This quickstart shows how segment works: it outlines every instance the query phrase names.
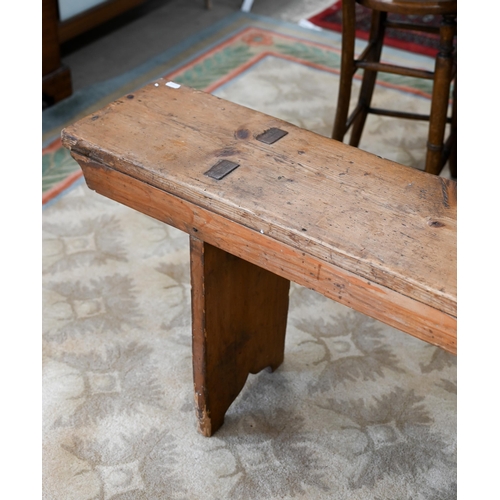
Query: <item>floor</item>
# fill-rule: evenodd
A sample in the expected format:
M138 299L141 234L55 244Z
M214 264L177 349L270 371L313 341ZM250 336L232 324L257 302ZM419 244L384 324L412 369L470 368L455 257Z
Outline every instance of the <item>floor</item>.
M93 30L63 45L62 50L62 60L71 70L74 91L119 75L135 67L193 35L241 9L242 0L212 0L212 9L206 10L204 0L147 0L144 4ZM334 0L254 0L251 10L255 14L296 23L311 16L332 4Z

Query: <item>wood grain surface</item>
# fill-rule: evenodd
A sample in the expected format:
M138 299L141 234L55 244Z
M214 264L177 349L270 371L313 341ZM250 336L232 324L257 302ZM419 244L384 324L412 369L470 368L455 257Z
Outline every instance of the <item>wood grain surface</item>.
M87 158L97 165L110 168L157 190L149 193L151 205L157 203L155 196L160 192L171 194L204 210L250 230L253 237L265 234L280 252L283 245L324 266L329 264L369 286L380 286L420 305L456 318L456 183L411 169L297 127L277 119L187 87L171 88L162 80L158 80L74 124L63 131L63 144L70 149L77 159ZM219 181L203 174L223 158L238 163L239 167ZM262 143L255 138L273 126L289 133L273 144ZM99 182L95 177L92 182L97 191ZM334 284L327 296L335 295Z
M284 358L285 338L288 308L290 282L273 273L219 249L195 237L190 237L192 300L193 350L193 370L196 408L199 432L208 437L218 430L223 423L226 411L241 391L250 373L254 374L268 367L273 371L280 366Z
M190 234L193 369L195 404L199 432L209 437L223 424L226 411L239 394L249 374L270 367L275 370L283 361L290 280L448 351L457 352L456 285L456 183L404 167L333 140L308 132L276 119L189 88L173 88L161 80L115 102L62 131L63 142L80 165L90 189Z
M277 241L269 236L237 223L150 185L77 154L72 153L82 167L88 187L105 196L177 228L208 243L308 288L315 290L334 300L423 340L456 354L456 318L442 311L358 276L291 246Z

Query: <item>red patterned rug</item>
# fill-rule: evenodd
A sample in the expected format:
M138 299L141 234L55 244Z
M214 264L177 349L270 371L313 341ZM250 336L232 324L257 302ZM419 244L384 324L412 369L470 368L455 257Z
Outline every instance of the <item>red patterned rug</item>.
M437 53L439 37L435 34L411 31L404 31L391 29L387 29L385 40L386 45L413 52L434 57ZM341 32L342 28L342 4L341 0L337 0L333 5L316 15L308 19L309 22L320 27L334 31ZM371 19L371 10L356 3L356 37L363 39L368 39ZM411 21L417 23L429 26L439 26L439 16L428 15L426 16L411 16ZM408 17L395 14L389 13L387 18L392 21L409 21Z

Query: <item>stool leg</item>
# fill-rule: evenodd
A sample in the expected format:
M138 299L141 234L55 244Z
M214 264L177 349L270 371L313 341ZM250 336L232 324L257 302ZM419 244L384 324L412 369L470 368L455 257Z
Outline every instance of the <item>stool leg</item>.
M436 59L433 89L430 116L429 132L427 146L427 153L425 171L434 174L438 175L443 167L443 156L444 136L447 116L452 72L452 63L453 41L455 29L455 16L444 15L440 27L440 40L439 51Z
M288 307L289 281L208 244L192 236L190 241L191 263L193 351L193 367L195 394L195 403L198 421L198 429L204 436L211 436L223 423L226 411L242 389L249 373L256 373L269 366L273 371L283 362L285 335Z
M449 161L450 172L453 179L457 179L457 78L455 78L453 93L452 121L451 130L452 139L452 143Z
M349 144L354 147L358 147L371 103L373 93L376 81L377 71L369 70L364 70L363 78L358 101L358 105L360 111L353 123L353 129L351 135ZM370 36L370 42L374 45L365 59L370 62L379 62L383 45L385 29L385 24L387 17L387 12L373 11Z
M354 58L355 36L355 0L344 0L342 3L342 41L341 64L339 87L336 112L333 129L332 138L342 142L347 129L346 125L348 116L352 84L352 80L355 70Z

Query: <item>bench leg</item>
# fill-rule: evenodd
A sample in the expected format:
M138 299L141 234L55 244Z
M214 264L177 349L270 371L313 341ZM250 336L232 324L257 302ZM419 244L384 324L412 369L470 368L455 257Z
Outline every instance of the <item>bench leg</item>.
M289 290L289 281L191 236L190 243L192 299L193 368L195 395L195 403L200 434L211 436L223 423L226 411L242 389L249 373L257 373L268 366L274 371L283 361Z

